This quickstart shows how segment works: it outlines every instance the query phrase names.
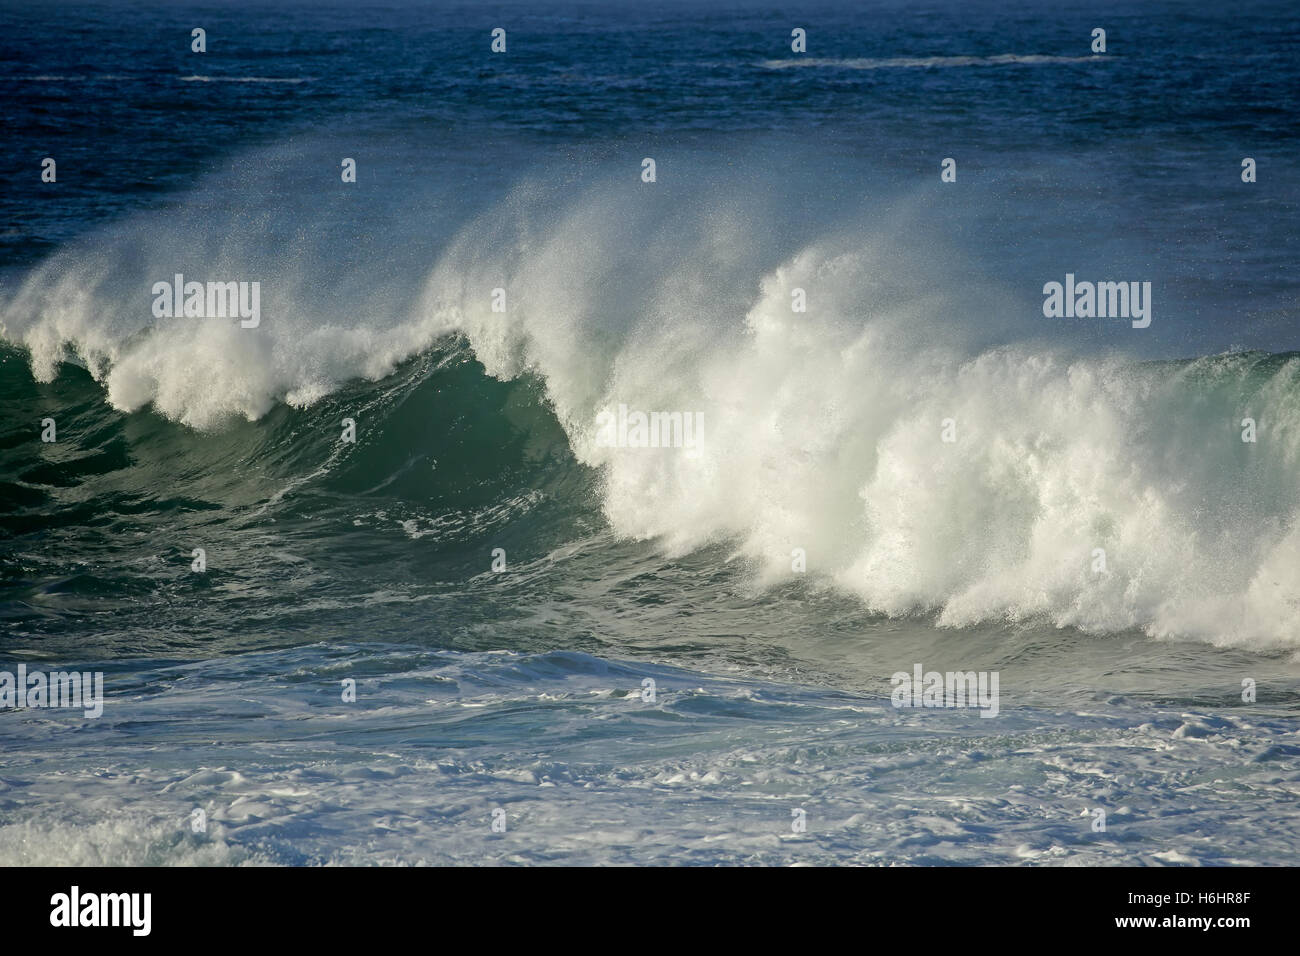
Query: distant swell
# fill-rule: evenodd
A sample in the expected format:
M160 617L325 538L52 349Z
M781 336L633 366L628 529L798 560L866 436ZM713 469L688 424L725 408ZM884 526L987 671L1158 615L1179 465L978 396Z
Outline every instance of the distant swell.
M1077 56L1044 55L1036 54L1001 54L992 56L972 56L966 55L914 57L868 58L826 58L806 57L763 60L761 65L768 69L811 68L834 68L852 70L965 67L971 66L1032 65L1070 63L1100 62L1112 57L1099 55Z
M143 83L156 81L156 77L113 74L86 75L11 75L4 79L19 82L68 83L93 82L120 82ZM317 77L280 77L201 75L187 75L175 78L181 82L217 82L267 84L296 84L314 81Z
M188 75L180 78L182 82L221 82L244 83L277 84L297 84L311 81L314 77L277 77L243 76Z

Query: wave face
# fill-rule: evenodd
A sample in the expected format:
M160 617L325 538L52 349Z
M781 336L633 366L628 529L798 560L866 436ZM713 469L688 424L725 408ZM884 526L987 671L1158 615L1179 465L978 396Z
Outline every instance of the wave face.
M540 176L528 177L501 201L451 224L431 265L409 233L410 196L399 197L367 228L391 238L389 267L377 270L357 247L330 238L346 203L292 206L284 214L301 228L285 242L274 218L246 227L255 207L212 208L219 181L166 213L148 213L61 253L30 273L3 303L4 337L25 349L36 381L53 382L68 359L83 364L118 413L150 412L186 427L168 440L206 449L229 446L232 423L261 421L282 404L311 413L311 455L253 428L237 432L254 445L226 450L246 471L275 470L288 482L255 507L259 491L241 490L249 521L314 485L396 490L411 486L407 458L435 461L411 493L451 505L477 485L479 499L452 526L491 526L468 512L510 512L560 486L583 489L569 506L595 503L616 539L645 542L670 559L721 546L759 589L799 581L798 548L811 580L853 596L872 612L895 617L931 613L942 627L1034 621L1101 634L1137 628L1154 637L1192 637L1223 645L1294 648L1300 641L1300 486L1295 479L1300 440L1297 357L1250 352L1154 363L1025 341L991 345L983 339L1010 307L995 287L936 260L905 239L921 205L914 196L843 215L823 230L764 230L775 212L760 191L715 180L657 191L631 188L599 169L578 188ZM264 323L256 331L218 320L155 320L148 310L150 283L179 271L192 278L260 277ZM691 415L703 425L695 448L612 447L597 423L620 408ZM350 411L385 444L365 452L395 470L359 478L344 449L321 437ZM449 469L463 443L521 431L530 438L497 444L478 476L468 461ZM465 434L420 426L414 417L473 407ZM470 354L490 379L525 382L524 391L480 401L486 383L462 366ZM436 410L390 397L425 388ZM537 473L537 441L558 473ZM493 310L493 289L505 289L505 312ZM805 291L807 312L792 311L797 288ZM31 494L32 480L17 481L12 495Z

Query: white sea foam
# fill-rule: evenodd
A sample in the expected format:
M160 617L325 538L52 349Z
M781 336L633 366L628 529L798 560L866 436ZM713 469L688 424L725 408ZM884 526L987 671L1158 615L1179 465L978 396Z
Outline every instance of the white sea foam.
M540 655L461 653L374 644L293 648L183 664L139 673L157 693L128 695L99 722L7 720L6 769L0 784L0 865L74 865L553 864L1011 864L1028 860L1086 865L1154 863L1175 846L1185 858L1207 865L1295 865L1300 838L1294 807L1295 731L1288 715L1173 710L1111 702L1100 715L1054 702L1038 710L1016 695L993 721L956 709L893 708L882 675L880 692L857 693L562 652ZM337 679L352 672L361 677L358 703L339 701ZM1114 838L1089 839L1090 810L1101 807ZM807 838L792 835L790 810L807 808ZM647 672L657 680L658 698L648 703L637 693ZM504 834L489 829L497 807L509 818ZM194 810L205 811L206 832L193 832Z
M924 274L888 244L855 236L806 249L760 279L758 294L740 308L708 283L716 261L680 262L638 304L634 327L610 335L610 259L599 251L615 240L600 200L561 223L523 257L507 264L474 234L448 254L430 281L428 309L467 334L488 371L503 378L538 370L580 460L605 471L605 513L616 530L633 538L658 538L674 554L724 539L738 540L765 582L790 578L792 549L805 549L809 568L891 615L933 609L945 625L1038 618L1099 633L1138 627L1155 636L1192 636L1224 644L1296 646L1300 641L1300 533L1295 526L1300 490L1293 473L1300 454L1300 360L1286 363L1259 394L1246 399L1250 356L1208 358L1180 368L1139 366L1119 359L1074 359L1017 347L967 354L956 318L978 321L964 289L923 291ZM691 453L650 455L601 446L593 426L595 410L625 400L641 408L698 408L710 424L705 443ZM527 291L507 317L492 313L469 292L504 272L509 287ZM696 249L735 249L742 241L734 225L715 221ZM1245 445L1238 424L1243 415L1269 422L1267 440ZM808 288L817 306L800 315L791 311L791 290ZM944 420L955 422L957 442L940 440ZM1095 571L1096 549L1105 550L1106 571Z

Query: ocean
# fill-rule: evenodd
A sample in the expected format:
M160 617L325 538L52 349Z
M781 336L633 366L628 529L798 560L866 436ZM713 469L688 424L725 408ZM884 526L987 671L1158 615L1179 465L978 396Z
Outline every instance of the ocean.
M2 3L0 26L0 865L1294 865L1300 862L1300 217L1300 9L1293 3L814 2L391 2ZM31 696L23 673L102 675L102 713Z

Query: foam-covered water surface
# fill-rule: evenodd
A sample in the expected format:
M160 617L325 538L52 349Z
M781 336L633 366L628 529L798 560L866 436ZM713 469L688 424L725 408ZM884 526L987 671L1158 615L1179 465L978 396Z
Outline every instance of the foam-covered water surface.
M1112 703L1100 710L1014 708L994 722L969 714L897 709L879 697L615 660L568 652L541 654L422 652L399 647L315 645L284 652L243 654L222 665L156 662L122 679L104 718L89 725L27 712L9 717L0 853L10 863L64 862L151 865L212 864L830 863L1295 864L1296 824L1275 822L1270 809L1295 799L1300 748L1292 722L1249 710L1230 715ZM342 703L337 680L357 675L357 702ZM1108 810L1104 834L1088 828L1097 807ZM806 832L791 832L792 810L805 811ZM204 833L188 825L195 809L206 812ZM143 764L132 741L155 740ZM646 678L656 681L656 701L642 699ZM505 832L491 829L495 810L505 812ZM57 773L45 767L51 747L60 754ZM1229 846L1211 836L1226 826L1234 835Z

